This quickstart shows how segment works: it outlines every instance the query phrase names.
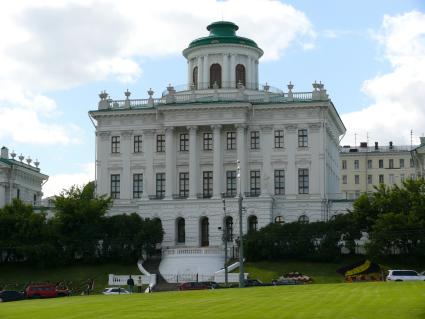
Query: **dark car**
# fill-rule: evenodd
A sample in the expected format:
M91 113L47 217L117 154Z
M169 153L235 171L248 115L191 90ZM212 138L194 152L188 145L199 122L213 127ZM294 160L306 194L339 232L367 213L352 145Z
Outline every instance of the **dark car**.
M213 289L215 288L213 284L211 283L213 283L218 286L219 285L213 282L185 282L187 283L183 283L179 286L179 290L198 290Z
M27 298L53 298L58 296L58 292L55 285L51 284L29 284L25 289L25 294Z
M282 279L278 280L274 280L272 281L272 285L276 286L277 285L295 285L300 284L300 283L293 279Z
M16 291L6 290L4 291L0 291L0 302L16 301L19 300L25 299L25 297L23 293Z
M260 280L256 279L245 279L244 282L245 287L249 287L262 286L267 286L267 284L262 283Z

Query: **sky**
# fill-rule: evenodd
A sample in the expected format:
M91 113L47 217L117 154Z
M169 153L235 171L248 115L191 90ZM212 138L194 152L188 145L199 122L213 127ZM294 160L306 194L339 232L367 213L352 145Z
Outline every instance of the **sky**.
M322 80L347 129L341 145L358 145L361 141L378 142L383 146L392 140L395 145L411 145L411 131L413 144L418 144L425 130L425 0L401 0L345 1L335 0L309 1L229 0L225 1L203 0L156 1L106 0L16 0L0 2L0 131L0 144L26 157L39 160L41 171L50 176L43 188L44 196L57 194L75 184L80 185L94 179L95 138L93 125L88 116L88 111L96 109L100 90L106 90L113 99L123 99L125 90L130 89L132 98L147 98L149 87L155 91L154 97L159 96L169 83L175 86L187 83L187 64L181 53L193 39L209 35L206 26L212 22L222 20L232 21L239 26L238 35L253 39L265 52L260 61L259 72L260 82L288 91L286 86L291 80L298 92L312 91L311 83Z

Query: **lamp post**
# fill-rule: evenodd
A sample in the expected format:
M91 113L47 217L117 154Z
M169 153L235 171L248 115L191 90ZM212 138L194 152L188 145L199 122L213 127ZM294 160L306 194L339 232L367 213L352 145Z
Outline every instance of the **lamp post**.
M224 232L223 232L224 248L225 252L224 257L225 255L224 260L225 280L225 285L227 288L228 284L228 269L227 265L228 253L228 230L227 226L226 209L226 205L224 197L222 201L223 202L224 222Z
M240 162L238 159L237 164L237 175L239 186L238 204L239 216L239 241L240 239L239 248L239 270L240 268L239 277L239 287L242 288L244 287L244 280L243 253L243 228L242 213L243 209L242 207L242 203L243 197L242 199L241 181Z

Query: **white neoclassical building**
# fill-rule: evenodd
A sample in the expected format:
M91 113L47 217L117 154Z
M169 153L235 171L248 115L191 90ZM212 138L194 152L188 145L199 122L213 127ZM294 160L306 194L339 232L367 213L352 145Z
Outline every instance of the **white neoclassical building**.
M159 99L153 97L154 92L149 90L147 99L131 99L128 90L123 100L111 100L106 92L101 92L98 109L88 112L96 125L96 171L97 193L110 195L115 200L110 214L137 213L143 217L160 218L165 232L163 243L163 260L160 267L161 273L207 272L219 269L223 264L223 230L227 229L230 250L235 245L239 229L237 193L243 194L243 232L254 230L275 222L309 221L328 220L337 210L343 210L345 204L337 201L339 190L339 139L346 130L322 83L314 83L311 92L293 92L294 85L289 84L287 92L265 85L260 85L258 79L258 64L263 52L254 41L235 35L238 28L234 23L221 21L208 25L209 36L193 40L183 52L188 68L187 85L180 87L169 86ZM218 257L213 260L203 259L205 255ZM173 258L180 259L179 263L172 263Z
M0 160L0 208L12 202L14 198L21 199L25 204L30 204L36 207L40 206L42 195L42 185L48 180L48 176L40 172L39 163L36 159L34 163L30 157L25 158L22 154L17 157L18 161L14 158L18 155L13 152L9 154L9 150L4 145L1 149Z

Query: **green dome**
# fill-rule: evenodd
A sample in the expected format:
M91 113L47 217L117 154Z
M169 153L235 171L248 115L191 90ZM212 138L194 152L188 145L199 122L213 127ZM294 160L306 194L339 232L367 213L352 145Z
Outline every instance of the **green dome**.
M190 43L188 48L192 48L205 45L216 44L220 43L233 44L238 44L245 45L253 47L258 48L257 44L252 40L244 37L240 37L236 35L236 31L240 28L236 24L226 21L220 21L218 22L214 22L207 26L207 30L210 31L210 35L208 37L204 37L196 39Z

